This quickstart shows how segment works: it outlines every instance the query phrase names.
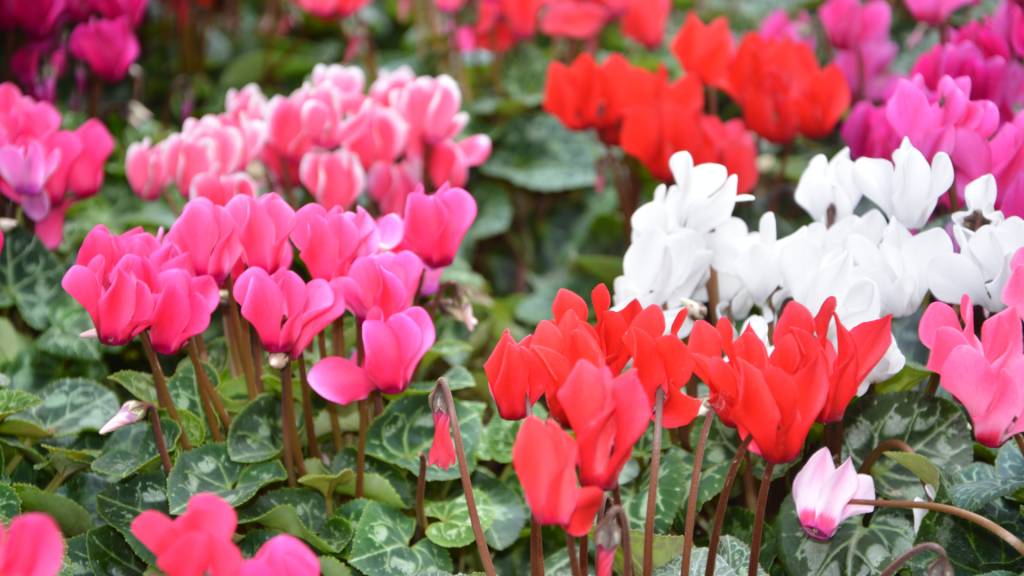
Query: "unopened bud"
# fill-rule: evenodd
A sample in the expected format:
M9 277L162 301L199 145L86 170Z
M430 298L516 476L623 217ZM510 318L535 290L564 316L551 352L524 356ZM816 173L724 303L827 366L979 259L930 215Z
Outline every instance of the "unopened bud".
M284 353L274 353L269 355L268 360L269 363L272 368L280 370L286 367L288 363L289 359L288 355Z
M114 416L100 428L99 434L103 435L108 434L122 427L133 424L145 418L147 410L150 408L150 404L136 400L129 400L123 404Z

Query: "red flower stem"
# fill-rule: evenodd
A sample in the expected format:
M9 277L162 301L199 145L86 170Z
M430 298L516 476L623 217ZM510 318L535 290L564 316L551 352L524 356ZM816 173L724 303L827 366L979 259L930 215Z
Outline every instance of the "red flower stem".
M437 380L437 386L441 393L449 416L457 455L462 487L464 492L471 524L480 558L486 576L495 576L496 573L479 518L475 501L457 413L455 403L446 379L442 377Z
M196 344L198 353L200 359L204 362L208 361L208 351L202 333L200 333L193 338Z
M167 411L171 418L178 424L181 429L180 441L183 448L188 451L192 448L184 427L181 423L180 417L169 391L165 377L157 356L153 348L148 331L144 331L140 335L143 348L151 369L159 406Z
M255 331L249 331L246 323L245 331L249 334L251 344L252 358L254 377L254 385L257 393L259 394L264 392L262 373L263 369L263 349L260 341Z
M980 526L992 533L1014 548L1017 553L1024 557L1024 542L997 523L983 516L955 506L934 502L923 502L903 500L881 500L851 499L849 504L902 509L922 509L952 515Z
M171 473L172 464L164 438L162 427L157 409L153 406L149 406L148 411L155 442L165 474ZM184 436L184 431L182 430L181 435Z
M860 473L869 474L872 467L881 457L886 451L901 451L909 453L915 453L914 449L904 441L897 439L888 439L879 443L865 459L862 463L858 471Z
M334 355L341 357L345 357L344 348L344 321L343 317L340 317L332 323L332 340L334 352ZM326 356L325 346L321 348L321 356Z
M289 361L280 369L282 396L281 405L283 432L283 443L289 486L296 486L295 479L296 469L301 476L305 474L295 416L291 371L291 362Z
M336 405L331 402L327 402L327 409L330 420L332 445L336 453L342 449L342 437L340 423ZM319 355L320 359L327 358L326 331L321 331L318 335L317 339ZM335 323L341 323L340 319Z
M939 556L938 562L943 563L948 569L948 571L939 571L940 574L953 573L949 559L945 549L936 543L932 542L924 542L911 548L899 556L887 567L880 574L880 576L895 576L902 567L913 558L924 552L933 552Z
M258 394L254 375L254 371L248 337L244 333L237 303L231 297L233 286L232 280L228 279L227 287L229 298L225 304L227 308L229 329L226 335L229 339L229 348L232 354L237 354L237 362L241 368L246 382L248 395L250 400L254 399Z
M708 556L704 574L714 574L715 566L717 559L717 551L732 488L752 437L748 436L738 447L726 476L722 491L719 496L709 542ZM683 564L681 574L686 575L687 565Z
M1024 456L1024 438L1022 438L1021 434L1017 434L1013 437L1018 449Z
M365 450L369 420L369 411L368 400L360 400L358 404L359 424L356 463L356 475L355 498L362 498L364 491L365 459Z
M622 506L621 492L620 488L617 484L613 491L613 499L615 504L620 510L618 516L622 533L622 546L624 558L624 565L623 576L633 576L633 559L631 547L630 528L628 519Z
M750 560L748 566L748 576L758 576L760 550L766 511L767 501L771 483L774 464L766 461L759 491L750 552Z
M201 353L197 340L194 337L191 342L187 345L188 354L192 363L196 376L198 386L201 394L205 394L206 398L212 406L218 419L222 423L225 430L230 426L231 419L223 404L221 397L210 381L207 373L202 364ZM217 436L215 432L215 440Z
M687 503L681 573L682 576L688 576L696 522L698 489L706 445L714 414L711 409L705 415L694 457L694 463L690 483L690 488Z
M656 392L654 412L654 432L651 461L650 465L644 535L644 544L642 566L642 575L649 576L653 570L653 543L654 519L656 512L656 498L661 455L662 425L662 419L664 400L664 390L659 387ZM628 530L624 535L628 539Z
M233 326L229 319L230 314L225 310L222 316L224 338L227 346L230 372L232 377L236 377L240 374L244 374L244 370L241 364L237 347L237 338L234 334ZM230 302L224 306L231 306Z
M841 459L844 430L843 432L843 424L840 419L839 421L826 423L824 427L824 432L826 445L832 454L834 459Z
M419 473L417 477L417 486L416 493L415 510L417 522L417 528L419 537L423 536L427 527L427 522L424 507L426 484L427 460L425 455L421 453L419 459Z
M584 576L588 576L588 564L589 556L588 535L585 534L579 538L579 561L580 573Z
M315 428L313 412L312 393L308 382L305 358L302 354L298 360L302 399L304 425L306 434L307 448L311 457L321 459L322 455L319 447Z
M568 554L570 571L573 576L582 576L580 568L575 545L573 537L567 532L565 532L567 553Z
M719 290L719 284L717 271L711 266L709 278L706 284L706 289L708 294L707 315L708 322L715 326L718 320L717 309L720 301Z
M535 517L531 517L530 538L530 552L531 558L530 562L531 576L545 576L543 549L543 542L540 524Z

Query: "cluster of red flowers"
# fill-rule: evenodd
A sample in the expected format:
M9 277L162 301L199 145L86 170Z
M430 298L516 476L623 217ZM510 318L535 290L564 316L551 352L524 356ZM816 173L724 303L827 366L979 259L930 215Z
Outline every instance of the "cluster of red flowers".
M736 50L727 21L722 17L705 26L692 12L672 42L672 50L687 75L672 81L663 66L654 72L632 65L622 56L615 53L599 65L590 54L582 54L569 66L556 62L549 65L544 108L573 130L595 129L606 144L621 146L625 152L641 161L657 179L670 179L668 159L675 151L688 150L698 163L722 163L739 176L739 193L749 192L757 184L756 145L747 128L776 143L788 143L798 135L819 139L831 132L851 101L848 86L837 66L820 67L809 45L784 37L765 38L755 32L746 35ZM705 114L704 85L722 90L741 108L744 118L724 121L715 114Z
M592 293L596 323L590 325L587 305L578 295L563 289L553 303L553 319L541 322L533 333L517 343L506 331L485 366L491 392L502 419L526 419L518 433L513 451L513 463L536 521L562 526L573 536L588 532L605 490L615 489L618 475L649 423L660 389L664 403L661 424L669 429L687 425L698 415L702 402L682 391L695 374L711 392L707 402L721 420L751 441L751 449L772 463L788 462L799 456L812 424L839 421L861 383L880 360L891 343L890 316L846 330L835 314L835 298L828 299L815 316L796 301L787 305L775 327L772 347L749 329L735 339L730 321L722 318L715 327L704 321L697 321L686 344L666 328L663 312L657 306L643 307L635 301L620 310L612 310L607 289L601 284ZM531 404L544 398L552 420L545 422L532 414Z

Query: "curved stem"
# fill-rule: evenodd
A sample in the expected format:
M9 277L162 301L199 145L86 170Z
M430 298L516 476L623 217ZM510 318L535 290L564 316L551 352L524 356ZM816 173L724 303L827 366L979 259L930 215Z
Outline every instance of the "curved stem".
M211 406L216 413L217 418L226 430L230 425L230 418L219 395L210 381L207 373L202 364L200 350L196 339L192 339L187 346L188 355L193 365L200 394L205 398L204 405L206 409L209 423L215 440L220 436L219 430L214 421L209 421Z
M171 470L172 466L171 460L169 454L164 438L162 427L157 409L151 405L148 410L151 425L153 432L156 445L165 474L169 474ZM183 436L184 431L180 432Z
M995 522L983 516L955 506L933 502L924 502L901 500L877 500L851 499L849 504L904 509L922 509L952 515L975 524L991 532L1015 549L1020 555L1024 556L1024 543L1016 536Z
M495 576L496 573L478 514L475 501L456 408L452 394L445 378L438 378L437 387L441 391L451 423L462 485L478 551L484 571L487 576Z
M632 554L629 521L622 506L621 491L617 484L613 491L613 499L615 506L618 510L617 515L619 519L620 529L622 532L622 547L624 558L624 565L623 576L633 576L633 558Z
M144 351L151 369L159 406L167 411L170 416L181 428L180 443L185 450L190 450L192 447L181 421L180 417L169 391L164 373L152 345L148 331L143 331L140 336Z
M933 552L939 556L940 561L945 562L949 567L949 560L945 549L936 543L930 542L924 542L909 549L898 557L880 573L880 576L895 576L901 567L902 567L914 557L924 552ZM951 569L950 571L945 573L952 573Z
M696 521L698 488L707 440L713 419L714 412L709 409L704 418L698 442L694 456L694 463L690 483L690 488L687 503L683 549L682 554L682 576L688 576L691 554L694 538L694 533Z
M759 491L751 545L750 561L748 567L748 576L757 576L758 572L760 551L763 530L767 503L767 499L772 479L774 464L766 461Z
M879 443L865 459L857 472L864 474L869 474L872 467L881 457L886 451L901 451L909 453L915 453L914 449L903 440L895 439L888 439Z
M738 447L726 476L722 491L719 496L713 525L709 543L707 564L705 570L705 574L714 574L717 557L717 550L732 488L752 436L748 436ZM687 567L684 563L681 574L686 574Z
M654 415L654 434L652 446L652 453L649 476L644 537L644 543L642 571L643 576L650 576L653 570L653 541L654 521L656 513L656 502L658 479L660 468L662 429L662 420L664 401L664 390L659 387L656 392ZM625 536L628 538L628 531Z
M223 305L227 306L229 348L232 353L237 354L237 362L243 373L246 383L248 396L250 400L254 399L258 393L256 383L249 339L243 330L243 326L237 304L231 295L233 291L233 283L229 277L227 287L229 296L227 302Z
M713 325L717 324L718 316L717 309L719 302L719 292L717 271L712 266L706 286L708 296L707 313L707 321Z
M418 537L425 535L427 524L424 507L426 484L427 460L425 454L421 453L419 459L419 473L417 477L417 482L415 508Z

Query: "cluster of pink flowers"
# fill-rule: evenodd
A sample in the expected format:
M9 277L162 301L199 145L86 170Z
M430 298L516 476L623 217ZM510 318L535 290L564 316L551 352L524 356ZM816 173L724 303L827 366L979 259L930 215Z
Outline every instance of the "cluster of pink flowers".
M233 507L217 495L210 493L200 493L192 496L184 513L173 520L161 512L154 510L145 510L132 521L131 530L134 536L155 555L157 568L169 576L200 576L207 574L222 576L270 576L278 574L288 574L296 576L318 576L320 572L319 560L313 551L299 539L286 534L277 535L265 542L251 559L243 559L241 552L233 541L237 524L237 515Z
M105 163L114 148L114 140L102 122L91 118L75 130L61 130L62 120L60 112L52 105L22 94L14 84L4 82L0 87L0 193L19 205L25 214L35 225L35 232L45 246L52 249L59 245L63 236L63 224L66 211L76 201L96 194L103 184Z
M237 194L253 195L258 185L246 172L255 163L262 163L277 189L287 195L300 183L324 207L350 208L364 190L385 213L403 213L407 198L422 185L466 185L470 168L482 164L491 154L491 141L486 135L461 136L470 116L461 110L461 90L450 76L417 76L407 66L383 74L367 89L362 69L337 65L317 65L308 81L289 95L267 98L256 84L227 94L225 113L185 121L182 131L155 145L147 141L132 145L128 150L126 172L133 191L143 199L156 199L171 183L186 197L205 197L222 204Z
M54 100L57 81L68 67L67 50L76 59L86 64L97 77L109 82L116 82L122 79L139 56L140 46L135 31L144 17L148 0L1 0L0 5L0 30L20 29L24 33L26 40L11 57L11 67L19 82L32 94L41 99ZM62 33L65 26L71 27L70 36Z
M837 53L837 60L847 73L863 100L855 105L841 132L854 156L885 157L892 153L905 137L929 159L940 151L950 155L956 170L956 185L962 203L965 185L984 174L993 174L998 180L1000 195L996 206L1009 215L1024 215L1024 178L1020 167L1024 161L1024 114L1015 111L1024 100L1024 50L1024 8L1018 3L1005 0L991 16L945 32L944 40L920 56L906 78L893 78L887 71L892 56L888 33L890 11L884 2L860 5L859 0L828 0L819 13ZM950 13L968 2L907 1L908 8L917 19L932 24L944 24ZM842 61L851 61L860 66L850 69Z

